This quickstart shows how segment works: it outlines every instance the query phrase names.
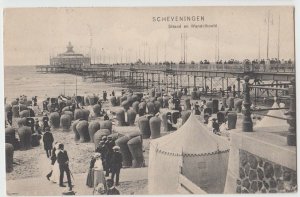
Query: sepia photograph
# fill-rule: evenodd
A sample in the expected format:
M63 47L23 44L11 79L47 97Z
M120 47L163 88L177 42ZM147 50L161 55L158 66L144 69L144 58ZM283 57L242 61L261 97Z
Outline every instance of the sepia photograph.
M101 7L3 8L4 109L5 125L5 164L6 196L112 195L229 194L297 193L296 95L295 36L295 6L189 6L167 7Z

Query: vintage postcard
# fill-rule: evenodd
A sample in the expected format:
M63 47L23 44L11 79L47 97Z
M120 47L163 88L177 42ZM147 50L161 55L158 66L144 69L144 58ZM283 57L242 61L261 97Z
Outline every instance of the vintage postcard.
M214 6L193 7L53 8L4 8L3 34L4 48L4 76L6 191L8 196L109 195L192 194L297 193L295 47L295 8L291 6Z

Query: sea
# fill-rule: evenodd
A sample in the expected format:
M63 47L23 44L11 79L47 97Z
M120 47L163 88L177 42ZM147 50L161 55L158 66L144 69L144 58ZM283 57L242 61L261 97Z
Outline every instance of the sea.
M108 95L114 90L116 93L116 95L120 94L122 87L114 87L114 84L109 84L104 82L96 81L97 82L86 81L80 76L76 76L71 74L55 73L47 73L47 74L36 72L35 66L4 66L4 97L6 97L6 101L9 102L21 96L22 95L26 95L30 100L33 96L37 96L39 101L43 100L48 97L56 97L62 94L66 96L71 96L75 95L77 88L77 95L83 96L88 95L96 94L102 96L103 91L107 91ZM77 80L77 86L75 85Z

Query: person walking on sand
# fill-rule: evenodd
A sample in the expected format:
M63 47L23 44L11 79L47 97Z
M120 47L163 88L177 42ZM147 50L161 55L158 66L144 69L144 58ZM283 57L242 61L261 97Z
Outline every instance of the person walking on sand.
M49 127L48 127L44 130L46 131L43 136L43 138L44 148L46 152L47 158L51 157L51 151L53 147L52 145L54 141L54 139Z
M50 160L51 158L51 164L52 168L50 172L46 175L47 178L50 182L50 177L52 177L54 165L56 161L57 157L56 156L56 151L58 147L58 142L55 142L55 144L52 150L51 151L51 155Z
M64 172L66 172L67 178L68 183L69 191L72 191L72 185L70 173L69 164L69 160L68 156L67 151L64 150L64 145L60 143L58 147L59 149L57 156L57 161L59 165L60 175L59 182L59 186L62 187L67 187L63 184Z

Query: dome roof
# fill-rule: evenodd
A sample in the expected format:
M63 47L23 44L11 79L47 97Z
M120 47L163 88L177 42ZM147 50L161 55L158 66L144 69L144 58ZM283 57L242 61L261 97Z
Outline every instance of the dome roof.
M168 135L155 140L152 140L153 144L157 151L163 153L173 155L182 155L183 152L185 156L186 155L200 155L198 156L205 155L216 154L220 152L225 152L229 151L229 142L222 137L216 135L209 131L207 127L201 123L195 116L196 115L191 114L188 120L175 132Z

